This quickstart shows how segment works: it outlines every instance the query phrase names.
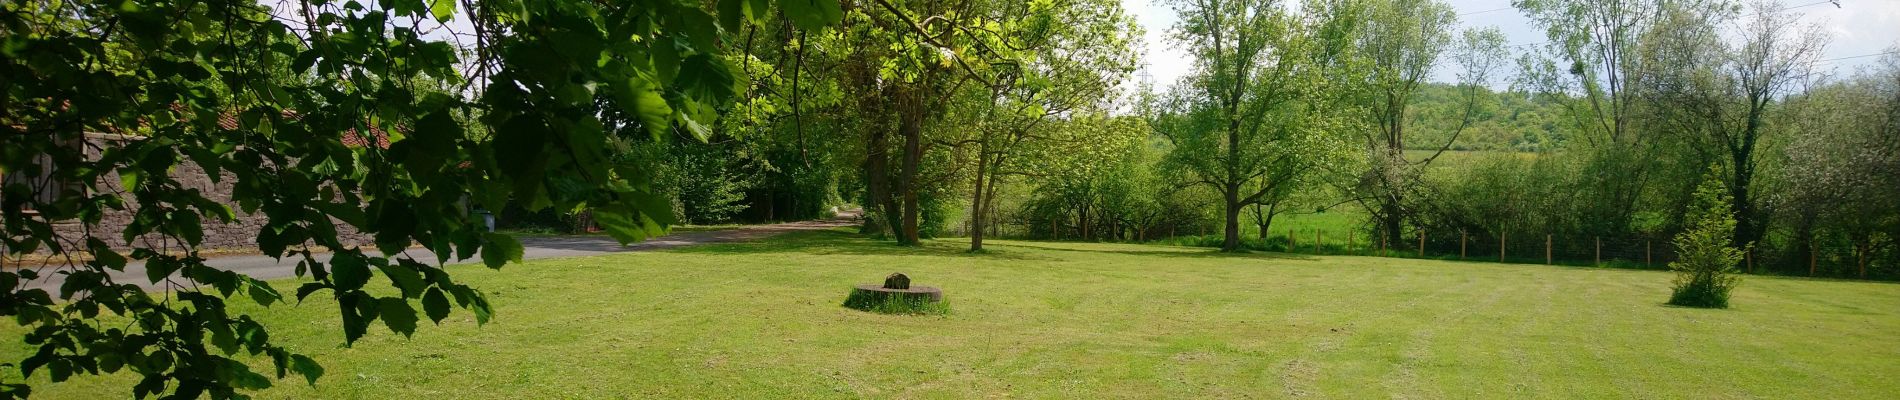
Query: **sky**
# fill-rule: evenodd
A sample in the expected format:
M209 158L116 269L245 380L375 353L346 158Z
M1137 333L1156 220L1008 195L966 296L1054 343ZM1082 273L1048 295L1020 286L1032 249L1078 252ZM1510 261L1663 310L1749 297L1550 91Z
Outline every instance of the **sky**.
M1824 0L1775 0L1789 11L1800 14L1800 23L1818 25L1831 39L1815 64L1817 71L1838 76L1847 75L1878 60L1878 55L1900 45L1900 0L1839 0L1840 6ZM1157 89L1165 88L1191 69L1192 58L1166 39L1168 30L1178 19L1169 6L1150 0L1122 0L1123 6L1145 30L1144 70L1138 73L1137 80L1150 79ZM1524 45L1547 41L1544 31L1533 26L1528 18L1510 6L1510 0L1446 0L1460 15L1462 28L1496 27L1505 34L1510 45ZM1434 80L1449 81L1454 78L1449 71L1439 71ZM1516 69L1514 64L1501 69L1504 73ZM1498 81L1508 81L1508 77L1501 77Z

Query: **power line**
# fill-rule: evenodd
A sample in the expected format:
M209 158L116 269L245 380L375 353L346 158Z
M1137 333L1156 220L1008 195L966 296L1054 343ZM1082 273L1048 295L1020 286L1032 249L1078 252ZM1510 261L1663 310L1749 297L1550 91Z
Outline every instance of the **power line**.
M1498 8L1473 12L1459 14L1459 16L1466 16L1480 14L1513 9L1513 7L1502 7Z
M1772 11L1781 11L1812 6L1826 4L1833 4L1838 8L1843 7L1839 0L1823 0L1812 3L1784 7L1772 10L1766 10L1742 16L1745 17L1751 17L1760 15Z
M1814 61L1813 63L1822 63L1842 60L1862 58L1900 53L1900 50L1893 50L1891 51L1887 51L1876 53L1827 59Z

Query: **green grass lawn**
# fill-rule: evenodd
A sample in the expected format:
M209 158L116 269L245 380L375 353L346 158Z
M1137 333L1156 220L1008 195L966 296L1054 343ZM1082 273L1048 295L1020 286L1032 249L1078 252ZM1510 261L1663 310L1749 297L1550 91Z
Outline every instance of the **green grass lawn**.
M344 348L333 305L323 302L258 310L277 340L320 360L329 372L313 389L296 376L256 395L261 398L713 398L844 397L1211 398L1315 396L1345 398L1895 398L1900 391L1900 284L1750 277L1734 294L1732 310L1664 307L1671 275L1666 272L1356 257L1315 257L1273 254L1231 256L1167 246L991 241L989 254L966 254L956 241L932 242L922 249L905 249L829 231L795 234L759 243L710 245L668 251L528 262L496 271L458 266L457 277L487 291L497 308L497 320L479 328L463 310L407 339L379 327L352 348ZM917 284L944 287L952 311L946 316L888 316L839 307L852 284L875 282L894 270L910 274ZM49 384L36 375L36 394L46 398L113 398L129 396L130 375ZM24 356L25 344L0 347L8 361Z

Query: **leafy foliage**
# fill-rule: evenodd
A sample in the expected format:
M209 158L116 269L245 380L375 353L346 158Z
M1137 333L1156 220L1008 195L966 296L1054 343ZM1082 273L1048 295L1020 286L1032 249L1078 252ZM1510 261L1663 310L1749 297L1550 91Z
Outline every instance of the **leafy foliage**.
M771 11L764 1L722 1L719 12L677 2L481 1L297 1L277 10L250 1L10 1L0 13L0 92L0 169L45 179L8 180L4 188L4 247L11 258L43 252L65 263L0 271L0 312L33 329L25 340L40 350L18 364L25 375L45 371L57 382L75 375L129 371L145 376L131 391L135 397L243 397L238 391L271 386L266 373L303 375L312 385L324 372L315 360L274 344L255 319L226 313L224 301L243 296L267 306L285 297L270 284L206 265L199 251L207 224L231 222L239 212L267 217L255 243L265 255L296 260L298 274L313 279L296 290L298 302L324 291L338 304L347 346L364 336L375 322L405 336L416 334L418 300L429 320L439 323L455 304L486 324L494 314L483 292L454 280L443 268L399 257L414 244L444 260L481 257L490 268L522 259L520 242L485 231L464 205L500 210L512 201L533 210L587 208L610 235L626 243L658 234L675 219L644 166L606 163L610 138L683 133L703 139L742 85L724 57L730 30L764 22ZM808 30L839 20L836 1L783 1L784 13ZM190 165L234 187L228 201L181 184L172 173ZM133 215L121 234L56 229L71 222L91 227L112 211ZM155 293L111 274L142 262ZM55 274L63 281L55 294L29 284ZM267 357L273 368L254 372L241 357ZM108 147L95 144L101 133L133 137ZM24 397L30 388L11 384L5 393ZM352 231L370 238L368 246L347 239ZM129 321L125 326L97 323L108 316ZM395 291L372 290L372 281L386 281Z
M1196 56L1195 70L1182 81L1152 125L1174 145L1168 159L1196 184L1206 185L1221 193L1225 220L1225 251L1239 250L1239 218L1243 207L1261 202L1321 167L1350 162L1353 154L1345 137L1343 112L1350 107L1344 94L1356 86L1346 85L1337 77L1320 71L1350 67L1350 58L1345 56L1355 18L1340 5L1309 1L1299 13L1272 1L1239 0L1177 3L1177 11L1183 15L1175 39Z
M1710 173L1698 187L1696 194L1696 202L1689 216L1690 226L1673 240L1679 251L1679 259L1669 264L1670 269L1676 271L1675 287L1668 304L1704 308L1728 308L1729 293L1739 281L1734 269L1742 260L1745 250L1729 245L1736 225L1727 194L1727 189L1723 186L1719 168L1711 168Z

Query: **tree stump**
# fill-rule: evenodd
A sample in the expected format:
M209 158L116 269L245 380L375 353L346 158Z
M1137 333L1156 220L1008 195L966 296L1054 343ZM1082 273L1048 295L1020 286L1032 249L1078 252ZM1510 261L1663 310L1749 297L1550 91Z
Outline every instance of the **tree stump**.
M911 309L942 301L943 295L940 289L927 286L912 286L907 275L895 273L887 277L884 284L864 284L855 286L843 306L864 310L879 310L898 311Z

